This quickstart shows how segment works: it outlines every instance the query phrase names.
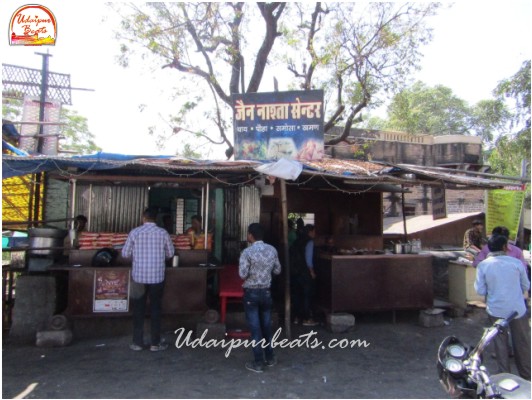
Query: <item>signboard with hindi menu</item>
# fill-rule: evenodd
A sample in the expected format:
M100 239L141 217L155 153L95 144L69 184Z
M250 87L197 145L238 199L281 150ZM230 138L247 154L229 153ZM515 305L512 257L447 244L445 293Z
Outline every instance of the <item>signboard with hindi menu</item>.
M523 203L525 195L525 191L497 189L498 190L491 190L487 192L486 232L491 232L495 226L504 226L508 228L510 232L510 236L509 239L516 240L518 233L519 226Z
M300 160L319 160L323 158L324 150L323 119L323 91L318 89L313 91L298 91L263 93L237 94L232 95L234 133L235 141L235 160L277 160L281 158Z

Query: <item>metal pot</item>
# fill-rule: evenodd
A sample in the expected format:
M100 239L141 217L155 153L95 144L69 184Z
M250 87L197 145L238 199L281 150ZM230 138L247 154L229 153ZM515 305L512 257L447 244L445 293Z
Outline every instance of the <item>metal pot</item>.
M62 249L50 249L53 247L64 247L64 239L68 233L68 230L53 228L33 228L28 230L29 236L29 252L31 255L54 256L61 255L63 251Z
M412 245L409 243L395 243L394 246L393 250L394 254L411 254L412 250Z
M394 247L393 250L395 254L402 254L403 248L401 243L397 243L393 245L395 246Z

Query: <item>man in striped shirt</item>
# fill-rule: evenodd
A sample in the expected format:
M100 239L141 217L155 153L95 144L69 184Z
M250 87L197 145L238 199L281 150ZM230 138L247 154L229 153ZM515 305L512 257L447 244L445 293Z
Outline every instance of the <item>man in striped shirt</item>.
M132 258L132 272L130 286L130 293L133 312L133 342L129 347L136 352L144 349L144 322L146 302L149 295L150 301L151 339L150 351L157 351L166 350L169 345L161 342L161 312L165 273L165 261L174 255L174 247L167 231L155 224L157 214L155 210L147 209L143 213L143 225L134 229L129 233L128 238L122 250L122 257L127 258Z

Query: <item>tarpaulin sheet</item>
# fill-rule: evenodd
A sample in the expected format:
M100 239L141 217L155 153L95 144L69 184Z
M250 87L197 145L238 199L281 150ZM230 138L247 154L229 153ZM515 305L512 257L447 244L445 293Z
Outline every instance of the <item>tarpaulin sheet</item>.
M70 167L80 168L86 170L101 170L118 168L131 161L139 159L166 159L173 156L153 156L127 155L111 153L103 153L101 152L90 155L66 157L34 156L2 156L2 179L11 177L50 171L65 170Z

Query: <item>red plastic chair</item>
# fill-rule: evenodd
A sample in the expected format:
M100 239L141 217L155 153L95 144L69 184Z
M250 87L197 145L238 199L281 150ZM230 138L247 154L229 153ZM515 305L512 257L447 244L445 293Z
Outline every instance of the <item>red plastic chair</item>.
M244 292L242 287L243 281L238 274L238 265L225 265L223 269L220 271L219 278L219 293L221 308L220 316L221 320L221 324L225 322L227 306L227 302L231 301L235 302L243 298Z

